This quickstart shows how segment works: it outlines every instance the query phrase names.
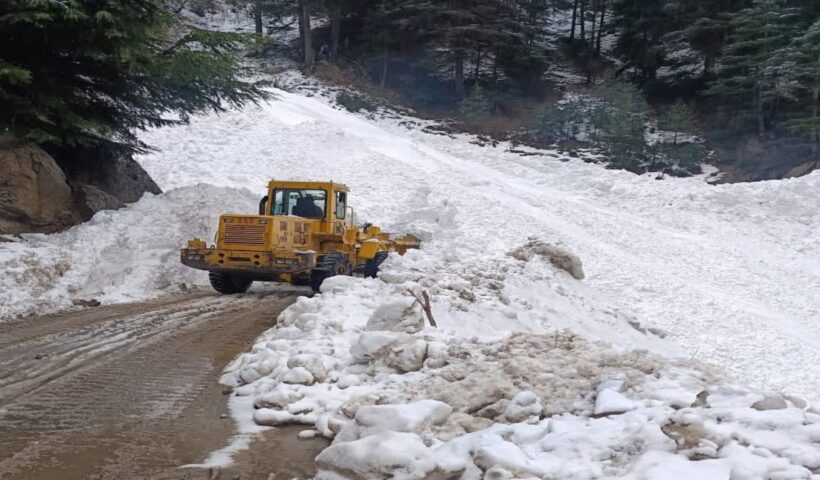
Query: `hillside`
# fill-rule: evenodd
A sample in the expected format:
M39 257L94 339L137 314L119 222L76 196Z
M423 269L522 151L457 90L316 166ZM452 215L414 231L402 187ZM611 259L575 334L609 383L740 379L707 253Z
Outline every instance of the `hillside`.
M817 174L786 181L710 186L700 177L663 180L600 167L550 150L515 151L507 144L490 145L466 135L442 135L423 131L431 123L385 110L373 115L351 114L333 102L333 90L291 73L279 81L293 91L274 90L275 99L256 107L193 118L189 125L147 131L141 138L159 149L136 159L167 193L149 196L121 211L98 213L91 222L54 235L33 235L2 245L3 315L64 308L73 300L95 298L106 303L142 299L204 284L205 278L176 264L177 247L192 235L209 238L218 211L251 212L266 180L322 177L350 185L358 219L417 234L425 241L422 250L388 260L380 280L338 279L326 284L321 295L294 303L248 353L240 356L222 379L236 388L230 402L240 430L233 443L205 460L205 465L223 465L264 426L295 422L309 426L305 434L337 438L317 460L321 476L394 475L398 467L409 478L486 474L511 479L531 476L649 478L703 478L810 477L820 464L815 438L820 418L801 398L818 401L818 338L812 324L819 307L809 288L819 282ZM582 260L586 278L580 282L536 254L523 261L509 254L534 239L572 251ZM425 320L407 292L429 291L438 328L419 328ZM382 445L382 455L363 456L375 441Z

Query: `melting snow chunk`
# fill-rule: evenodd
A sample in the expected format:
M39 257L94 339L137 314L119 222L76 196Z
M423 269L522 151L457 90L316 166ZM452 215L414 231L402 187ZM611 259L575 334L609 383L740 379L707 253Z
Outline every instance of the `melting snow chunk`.
M598 393L595 404L594 414L599 415L618 414L627 412L635 409L635 404L622 394L610 389L604 389Z

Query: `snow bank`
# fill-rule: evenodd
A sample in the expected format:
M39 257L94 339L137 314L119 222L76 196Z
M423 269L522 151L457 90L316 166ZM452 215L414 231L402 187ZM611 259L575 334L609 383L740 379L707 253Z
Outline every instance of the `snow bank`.
M239 357L229 368L222 380L236 387L232 403L254 404L253 419L259 425L304 424L303 438L319 435L334 439L332 445L317 457L320 479L379 478L555 478L568 479L607 478L642 479L694 478L705 479L810 478L820 465L820 415L798 400L773 395L768 397L731 384L707 368L688 361L672 361L642 349L617 351L605 343L591 342L568 331L511 334L496 338L465 337L457 330L445 328L394 328L420 316L419 306L406 303L407 291L422 288L416 281L393 283L403 268L392 258L383 280L334 278L324 286L322 295L301 299L283 312L276 327L265 334L248 353ZM456 317L443 308L436 310L440 326L450 325Z
M39 314L71 306L73 300L93 298L103 302L118 302L151 298L165 291L177 289L183 284L200 285L208 278L196 271L183 266L179 261L179 250L188 239L199 236L211 241L214 234L218 215L227 211L254 212L259 199L247 190L195 185L173 190L157 196L147 194L138 202L118 211L100 211L88 222L58 234L48 235L26 235L9 242L0 242L0 319L16 315Z

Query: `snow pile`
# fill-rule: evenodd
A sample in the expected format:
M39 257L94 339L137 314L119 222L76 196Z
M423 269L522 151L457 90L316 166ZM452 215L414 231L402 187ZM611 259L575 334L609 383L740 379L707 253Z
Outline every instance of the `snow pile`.
M119 302L153 297L164 291L178 287L182 284L195 285L205 282L207 278L179 263L179 250L188 239L198 236L211 243L216 228L218 215L229 210L254 213L258 200L250 191L199 185L173 190L157 196L147 194L138 202L118 211L100 211L88 222L58 234L48 235L32 234L7 242L0 242L0 319L18 315L47 312L71 306L73 300L95 299L105 302Z
M295 423L307 426L299 437L324 436L335 440L316 459L322 479L352 478L546 478L579 479L606 477L636 479L697 478L708 479L811 478L820 466L820 416L799 399L774 395L766 396L730 384L708 369L685 361L671 361L642 349L618 351L606 344L588 341L568 331L511 334L499 338L467 337L449 328L461 317L437 304L438 328L422 328L426 317L406 293L424 288L415 281L403 281L399 264L393 259L382 280L339 277L326 281L321 296L302 298L282 314L277 325L232 364L222 381L236 386L233 404L254 405L253 420L260 425L273 426Z
M311 96L276 91L277 99L258 108L193 119L190 125L147 132L143 140L161 150L138 159L160 186L167 189L203 181L219 185L262 189L270 178L306 179L319 176L348 184L359 221L369 221L393 231L419 233L436 262L414 257L399 260L410 270L480 285L469 293L490 298L496 286L490 275L504 276L502 258L533 238L568 250L582 260L585 280L578 288L564 288L570 295L629 318L642 330L663 332L683 350L686 356L717 363L741 380L761 389L782 389L820 400L820 335L815 324L820 312L820 300L811 287L820 284L820 172L798 179L735 185L708 186L704 177L662 180L605 169L553 150L532 149L501 142L494 146L470 136L434 134L424 130L431 122L385 112L364 117L334 107L331 93L313 83ZM504 310L503 297L491 308L492 318L471 314L462 316L468 331L531 328L541 310L552 308L565 314L563 323L552 313L551 325L570 328L589 315L572 312L575 303L547 288L544 294L530 283L533 277L527 274L506 279L505 294L533 308L512 308L519 317L505 320L496 315ZM621 344L623 328L595 328L598 338ZM459 282L435 295L434 303L458 294ZM543 267L535 266L528 271L537 277ZM542 275L555 276L551 268Z

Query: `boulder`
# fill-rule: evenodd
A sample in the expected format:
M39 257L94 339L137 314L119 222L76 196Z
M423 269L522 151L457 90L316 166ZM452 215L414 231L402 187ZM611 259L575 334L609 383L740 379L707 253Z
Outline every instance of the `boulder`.
M159 188L130 154L112 146L100 146L67 150L49 147L48 151L34 144L18 140L8 135L0 135L0 234L35 233L53 233L89 219L98 211L122 208L127 203L137 202L145 192L157 194L162 193Z
M122 204L137 202L145 192L159 195L162 191L139 164L135 161L131 155L111 146L98 146L58 154L57 158L60 165L66 174L69 184L73 186L91 186L117 199Z
M57 231L77 221L76 216L72 209L72 193L65 175L52 157L38 146L18 141L3 135L0 139L0 233L47 232Z

